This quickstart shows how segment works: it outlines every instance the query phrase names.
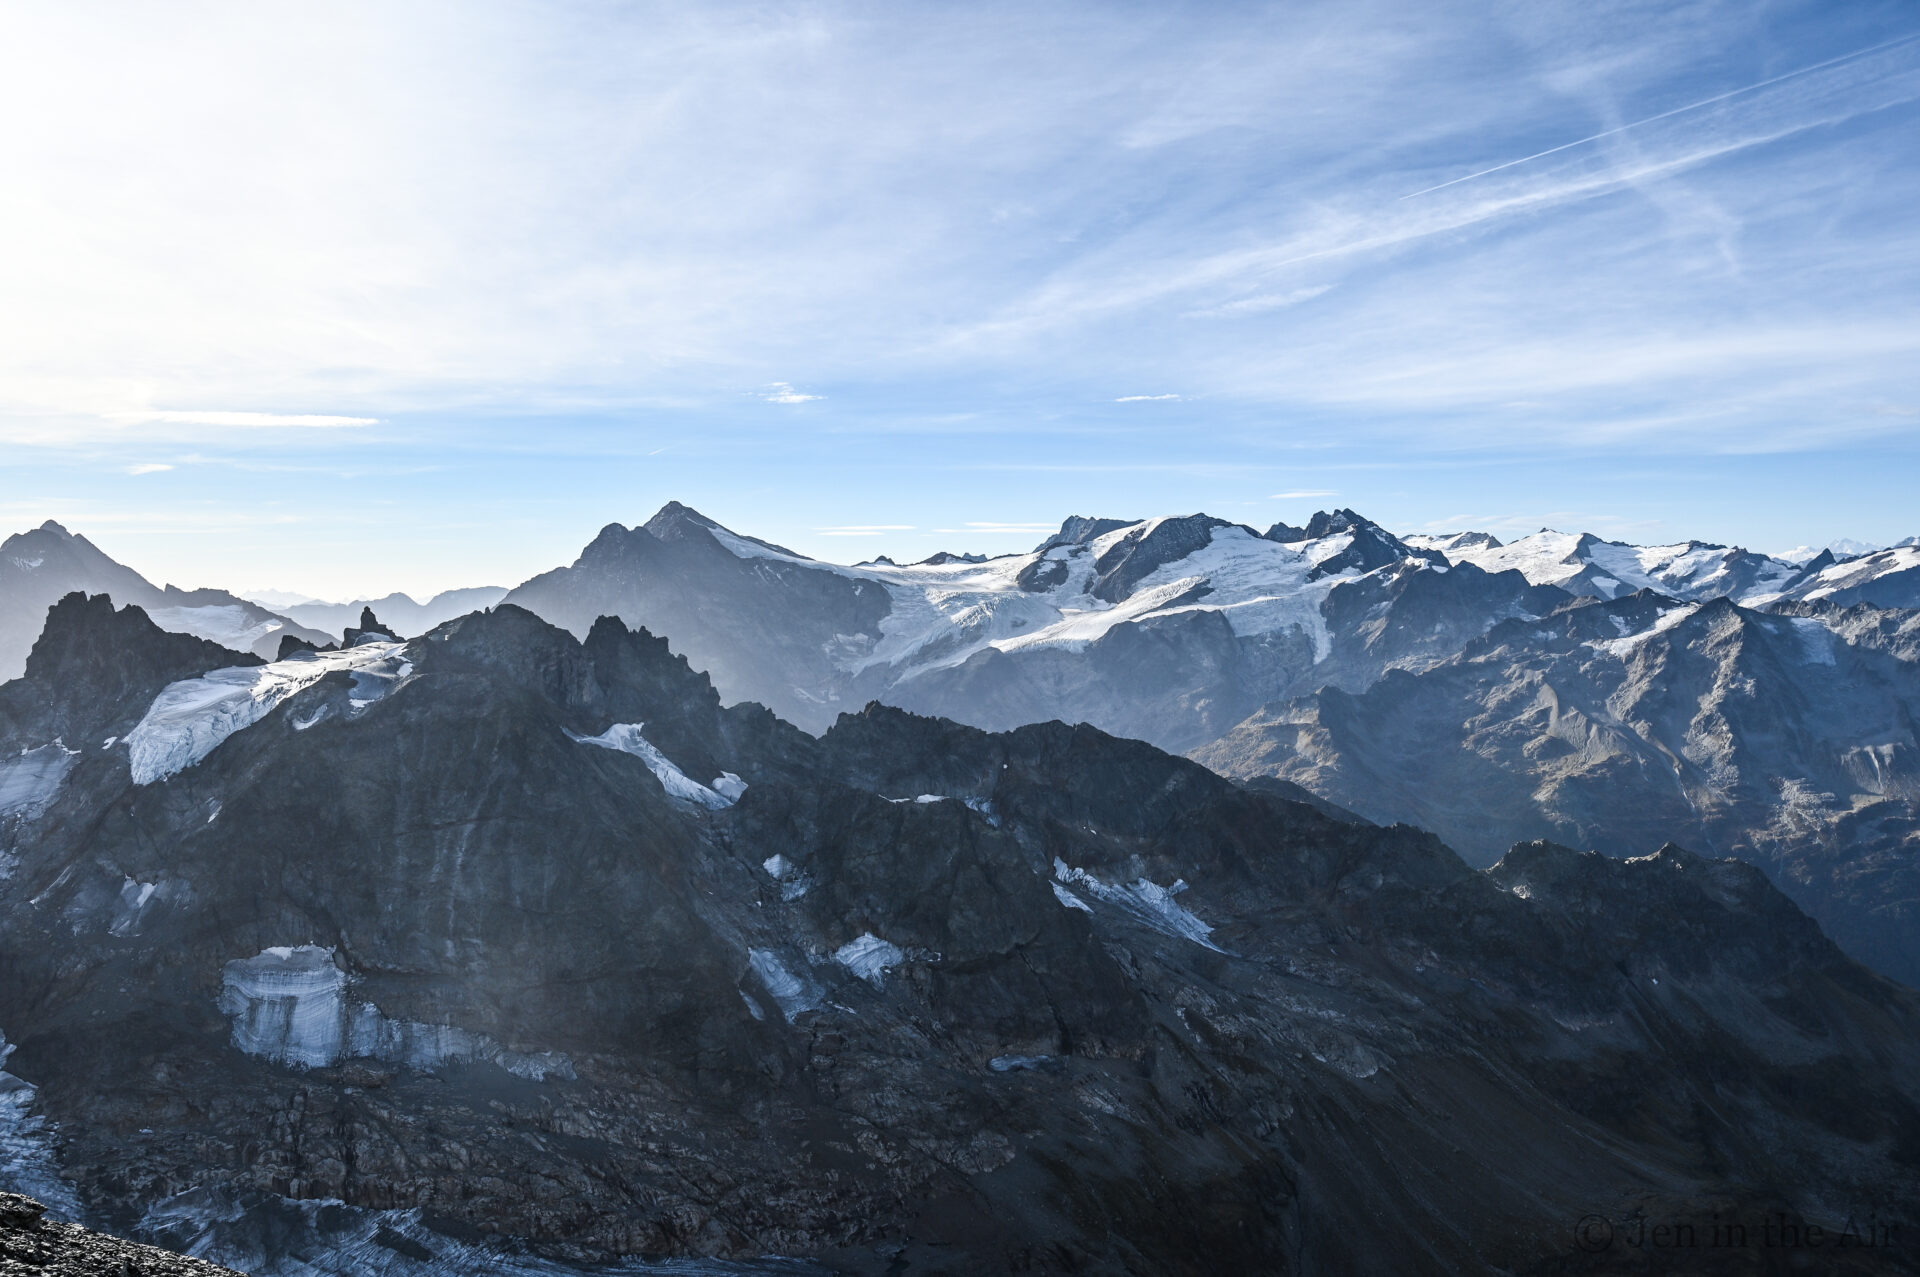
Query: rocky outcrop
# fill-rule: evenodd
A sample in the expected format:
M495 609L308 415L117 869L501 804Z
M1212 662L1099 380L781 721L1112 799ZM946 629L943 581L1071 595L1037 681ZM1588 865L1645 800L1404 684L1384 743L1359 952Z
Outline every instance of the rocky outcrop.
M0 750L11 752L59 739L81 748L108 735L124 736L152 699L168 684L215 668L260 666L259 656L232 651L194 636L163 631L137 605L116 609L110 596L71 593L49 608L44 629L27 658L25 677L0 686Z
M45 1208L35 1199L0 1191L0 1273L54 1277L103 1277L114 1273L126 1277L235 1277L231 1269L84 1229L76 1225L45 1218Z
M1585 1215L1691 1224L1779 1217L1838 1228L1850 1212L1912 1230L1920 1137L1920 1001L1848 960L1751 869L1673 851L1621 864L1538 847L1477 873L1429 833L1342 820L1090 727L1047 722L997 734L873 704L814 739L754 705L729 705L659 638L601 619L580 639L505 605L440 627L385 658L404 667L376 696L344 670L324 674L168 777L141 785L114 755L86 759L28 830L0 896L0 1015L60 1166L90 1213L217 1257L318 1238L477 1265L511 1243L548 1262L628 1255L803 1256L843 1273L1634 1272L1627 1247L1590 1262L1573 1229ZM1729 1272L1768 1261L1757 1242L1712 1258ZM1861 1271L1899 1271L1904 1260L1873 1254Z

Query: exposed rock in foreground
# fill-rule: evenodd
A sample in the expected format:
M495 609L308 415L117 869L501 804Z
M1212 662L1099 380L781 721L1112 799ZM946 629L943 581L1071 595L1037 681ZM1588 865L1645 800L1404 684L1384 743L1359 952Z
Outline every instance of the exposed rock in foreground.
M136 773L128 746L87 739L31 814L10 825L0 908L0 1024L19 1049L9 1068L37 1088L39 1138L95 1218L214 1257L303 1249L300 1272L372 1272L314 1229L435 1273L492 1253L505 1273L634 1255L725 1257L749 1272L797 1271L786 1255L857 1274L1648 1271L1672 1266L1627 1242L1634 1224L1751 1227L1745 1240L1686 1258L1697 1272L1750 1272L1789 1262L1760 1239L1765 1221L1864 1231L1836 1270L1913 1273L1920 1221L1920 997L1850 962L1753 867L1678 851L1619 862L1538 843L1479 873L1427 833L1361 824L1234 783L1147 745L1053 722L998 735L872 705L815 740L753 705L728 706L660 640L604 619L582 641L505 605L404 644L371 635L347 650L195 678L101 714L171 769ZM0 755L46 746L26 719L0 721ZM47 705L56 690L33 685L13 700Z
M45 1218L42 1204L31 1198L0 1191L0 1273L8 1277L106 1277L110 1275L138 1277L234 1277L230 1269Z

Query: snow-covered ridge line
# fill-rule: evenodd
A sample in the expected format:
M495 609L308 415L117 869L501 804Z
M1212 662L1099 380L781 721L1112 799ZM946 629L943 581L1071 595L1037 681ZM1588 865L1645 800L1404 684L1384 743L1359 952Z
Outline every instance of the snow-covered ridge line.
M403 642L374 640L337 652L305 652L263 666L220 668L198 678L176 682L164 688L126 739L133 782L143 785L170 777L198 763L230 736L254 724L287 699L337 670L356 673L356 705L375 699L410 670L402 656Z
M857 675L875 666L912 667L907 677L957 666L989 648L1011 653L1035 649L1084 650L1121 624L1194 611L1221 612L1238 636L1298 629L1312 641L1316 662L1330 654L1332 643L1321 608L1332 587L1361 573L1351 570L1313 574L1352 545L1352 534L1341 533L1315 541L1275 542L1237 524L1213 528L1202 546L1162 564L1136 582L1127 597L1116 603L1093 596L1096 561L1129 539L1141 540L1167 519L1156 519L1123 526L1083 544L1054 545L1042 554L1005 556L983 562L901 566L869 563L851 567L805 560L806 566L885 586L892 604L877 642L851 648L839 659L846 672ZM1022 585L1021 572L1042 559L1061 564L1062 577L1050 589ZM782 557L720 529L709 529L717 541L742 557Z

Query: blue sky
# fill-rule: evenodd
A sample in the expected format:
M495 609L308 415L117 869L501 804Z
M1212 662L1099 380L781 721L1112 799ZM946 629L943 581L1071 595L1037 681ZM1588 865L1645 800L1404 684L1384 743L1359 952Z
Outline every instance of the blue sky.
M1697 537L1769 548L1920 533L1920 11L1910 3L1572 4L426 4L8 5L0 26L0 440L0 528L57 518L158 580L343 595L515 581L571 558L596 529L680 498L737 527L828 558L1026 548L1064 515L1211 512L1260 525L1346 504L1401 530L1577 528L1645 542Z

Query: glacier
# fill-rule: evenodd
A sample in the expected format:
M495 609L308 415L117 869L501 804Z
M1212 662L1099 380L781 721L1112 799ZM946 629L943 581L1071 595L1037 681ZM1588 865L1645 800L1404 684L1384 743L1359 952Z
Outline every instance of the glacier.
M230 736L259 721L282 702L336 670L356 673L356 693L363 675L378 679L385 684L404 676L403 642L372 640L338 652L303 652L263 666L220 668L198 678L178 681L164 688L126 739L133 782L143 785L168 778L198 763Z

